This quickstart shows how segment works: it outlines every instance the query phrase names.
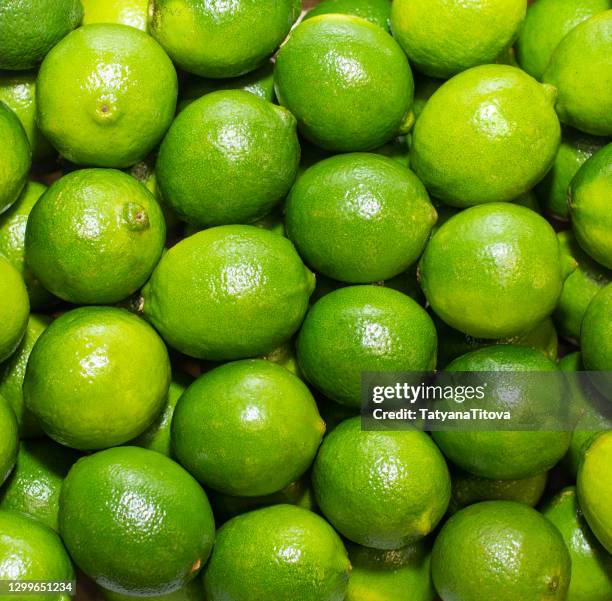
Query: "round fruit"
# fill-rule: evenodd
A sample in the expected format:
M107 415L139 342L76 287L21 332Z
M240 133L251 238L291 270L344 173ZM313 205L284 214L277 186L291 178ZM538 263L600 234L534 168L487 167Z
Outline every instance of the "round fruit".
M60 499L60 533L77 566L97 583L111 591L141 596L169 593L179 589L195 576L209 556L214 538L214 521L206 494L194 479L179 465L159 453L135 447L121 447L102 451L79 460L71 469L63 484Z
M366 20L388 31L390 30L391 0L323 0L306 13L304 20L317 16L328 14L346 14L356 16Z
M292 244L282 236L253 226L233 225L208 229L181 241L164 255L142 293L143 312L170 345L188 355L209 360L226 360L257 356L270 352L289 339L299 327L307 310L308 299L314 287L314 277L302 263Z
M45 287L58 297L76 304L112 303L126 298L145 283L162 255L166 232L164 216L154 196L134 178L117 170L95 169L84 169L69 173L54 183L33 207L28 220L25 241L28 266Z
M612 64L610 48L612 40L612 10L606 10L595 15L579 24L564 37L556 48L543 75L543 81L556 87L558 91L556 110L562 122L594 135L612 135Z
M295 29L278 54L275 66L275 87L278 100L296 116L301 133L312 142L330 151L356 151L373 149L408 129L414 119L410 109L413 97L413 80L408 62L400 47L391 36L380 28L358 17L334 14L321 16L306 20Z
M561 534L569 551L571 559L571 577L567 599L571 601L606 601L612 597L612 558L601 546L590 530L585 521L578 503L575 487L567 487L562 490L549 501L543 509L543 514L554 524Z
M38 123L42 132L63 156L74 163L105 167L127 167L141 160L158 144L174 117L177 95L177 76L171 61L160 46L146 33L125 25L111 24L94 24L82 27L65 37L46 57L41 67L37 81Z
M0 288L3 292L0 296L0 322L3 326L0 330L0 362L4 361L14 353L23 338L27 325L29 313L29 302L26 288L20 273L0 254Z
M305 171L294 186L285 206L287 235L295 244L299 253L314 270L334 279L347 282L368 283L393 277L406 270L421 254L437 216L424 187L413 173L392 159L374 154L357 153L334 156L317 163Z
M612 282L600 289L592 299L584 315L581 328L580 337L582 352L582 356L586 369L602 372L601 378L610 378L610 374L604 373L612 371ZM604 383L611 383L607 380L595 380L601 384L602 391L606 396L610 396L610 389L603 390Z
M515 45L517 60L522 69L537 79L541 79L554 51L566 34L579 24L593 15L610 8L610 0L539 0L530 4L527 15Z
M446 522L435 542L432 555L432 574L435 587L443 601L481 601L486 598L498 601L565 601L569 584L571 565L569 555L561 536L555 527L535 510L525 505L509 501L489 501L469 506L456 514Z
M44 431L57 442L82 450L93 450L121 444L133 438L145 430L159 414L163 406L170 380L170 364L165 346L152 328L140 318L124 310L110 307L84 307L67 312L53 322L38 339L29 357L23 388L26 407L34 414Z
M18 425L14 414L10 406L4 398L0 396L0 485L4 482L13 468L17 457L19 442L19 438Z
M578 498L585 517L590 528L601 543L606 549L608 553L612 553L612 475L609 468L612 457L612 432L608 431L594 438L584 453L578 472L577 481Z
M59 536L51 529L29 516L15 512L0 510L0 565L0 580L25 581L39 580L61 582L75 582L75 574L70 558ZM59 601L69 601L74 598L70 593L60 593L49 596L49 592L26 594L30 601L48 601L52 599ZM8 594L4 598L12 598L15 594Z
M21 70L32 68L42 60L52 47L71 31L80 24L83 13L81 2L77 0L15 0L0 3L0 69Z
M156 174L163 199L182 219L199 226L205 226L252 222L264 216L287 194L297 174L300 152L295 119L286 109L276 106L242 90L229 90L211 93L190 104L175 120L161 146L156 166Z
M244 514L234 518L225 524L218 532L216 543L204 574L204 588L207 601L221 601L228 599L235 601L294 601L338 601L345 596L350 567L346 551L340 538L328 523L317 515L307 510L290 505L277 505Z
M553 107L554 89L540 84L519 69L505 65L483 65L463 72L442 85L429 99L418 119L413 132L410 158L411 166L432 195L453 206L462 207L497 201L510 201L529 190L542 179L552 164L560 142L560 126Z
M15 468L0 492L0 510L8 510L28 514L52 529L58 530L59 496L63 480L77 457L74 451L58 445L46 439L21 441L18 453Z
M597 152L581 166L571 182L569 190L569 206L573 229L580 246L593 258L607 268L612 269L612 214L610 210L612 194L612 142Z
M11 110L0 99L0 138L3 142L0 151L0 213L2 213L16 201L26 184L31 163L31 152L26 133L16 114ZM2 9L0 6L0 20Z
M143 31L147 31L148 10L149 0L105 0L101 2L100 0L81 0L84 9L83 20L83 25L95 23L114 23L127 25Z
M344 421L329 433L322 445L314 465L312 476L316 500L323 514L340 533L353 542L380 549L398 549L427 535L434 529L445 513L450 499L451 483L447 466L443 456L427 434L414 430L392 431L362 431L361 418L357 416Z
M172 441L178 461L204 485L230 495L247 496L267 495L282 489L299 478L311 465L322 438L325 428L312 395L299 378L284 368L269 361L259 359L228 363L206 373L190 386L178 402L172 423Z
M498 55L511 45L518 34L527 10L527 0L483 0L475 3L467 2L449 2L445 0L393 0L391 16L391 25L394 35L417 70L433 77L446 78L474 66L495 62Z
M424 292L435 313L450 326L472 336L484 338L499 338L521 334L534 327L553 312L562 288L562 272L559 247L554 230L546 220L531 210L511 203L492 203L467 209L452 217L436 231L426 247L419 266L419 279Z
M237 77L258 67L276 50L289 32L300 13L300 0L237 0L233 2L202 2L198 0L152 0L149 9L151 18L150 31L181 69L204 77L221 78Z
M395 290L379 286L354 286L339 289L326 295L316 302L308 313L300 331L297 343L297 353L299 366L306 378L310 382L331 400L354 407L361 407L361 372L392 371L427 371L435 368L437 337L433 322L425 310L409 297Z

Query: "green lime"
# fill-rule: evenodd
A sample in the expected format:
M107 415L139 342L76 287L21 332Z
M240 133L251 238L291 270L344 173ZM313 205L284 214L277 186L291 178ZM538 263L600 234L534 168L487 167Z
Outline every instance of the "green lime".
M299 377L303 379L299 368L294 341L290 340L263 356L261 357L283 367Z
M83 25L95 23L111 23L127 25L143 31L147 31L148 10L149 0L81 0L83 7Z
M203 597L203 585L200 578L195 578L189 582L184 586L176 591L170 593L148 597L137 596L140 601L202 601ZM106 601L134 601L135 596L123 594L100 588L100 592Z
M58 180L46 191L32 209L28 220L25 240L27 265L46 288L62 299L79 304L110 303L122 300L140 288L147 280L160 258L163 250L166 232L164 217L160 207L153 195L132 177L117 170L99 169L84 169L71 172Z
M350 567L346 551L340 538L329 524L319 516L307 510L291 505L275 505L238 516L229 521L219 530L211 558L204 572L204 584L206 599L210 601L271 601L341 601L345 596Z
M202 2L198 0L151 0L149 8L151 20L149 25L151 34L156 38L173 60L181 69L203 77L222 78L236 77L255 69L274 53L289 32L300 13L301 2L297 0L237 0L230 2Z
M31 147L34 160L43 160L52 157L55 153L54 149L41 133L36 122L36 72L17 73L13 72L0 73L0 101L4 102L16 115L20 121L24 129Z
M580 247L571 231L564 231L557 234L562 254L566 254L577 262L578 266L565 280L555 311L554 316L560 334L573 340L579 340L581 327L584 315L591 301L600 289L612 280L612 272L604 268L589 257Z
M404 167L409 167L409 150L407 142L407 136L402 135L391 139L390 141L372 150L373 153L388 157Z
M47 187L37 182L30 181L26 185L18 199L13 205L0 216L0 254L4 255L20 273L23 277L27 289L31 307L36 309L51 303L54 297L49 291L45 289L26 263L25 252L25 237L26 227L30 212L40 197L46 191Z
M586 369L604 372L612 371L612 283L608 283L596 293L585 312L581 327L580 338L582 349L582 356Z
M0 510L8 510L28 514L54 530L58 530L58 518L60 490L64 479L70 468L77 458L77 454L71 450L56 444L46 439L22 441L19 448L15 468L5 484L0 491Z
M5 481L13 468L17 457L19 442L18 424L14 413L6 400L0 396L0 485Z
M571 578L567 597L568 601L608 601L612 596L612 558L601 546L590 530L582 514L578 501L575 487L567 487L555 495L546 505L543 509L543 513L556 527L562 535L571 557Z
M54 46L81 22L83 12L80 0L13 0L0 3L0 69L17 70L29 69L37 65Z
M181 397L177 405L172 422L172 442L178 461L204 485L226 494L237 496L260 496L276 492L298 479L312 463L326 428L311 393L299 378L284 368L269 361L256 359L228 363L206 373L193 383Z
M568 32L593 15L610 8L610 0L538 0L529 4L526 17L515 46L518 62L522 69L537 79L541 79L555 49Z
M543 81L556 87L558 91L556 110L562 123L570 125L587 133L601 136L612 135L612 70L610 60L610 41L612 37L612 10L605 10L589 18L572 29L557 46L543 75Z
M430 573L430 554L424 542L418 542L396 550L379 550L352 544L347 545L351 567L348 590L344 601L432 601L435 595Z
M553 312L562 288L562 267L558 242L553 228L543 217L524 207L509 203L491 203L469 208L452 217L435 232L426 247L419 265L420 284L434 312L451 327L475 337L486 338L500 338L522 334L536 326Z
M329 151L359 151L373 149L408 130L414 118L410 110L413 97L413 80L408 61L396 41L384 30L358 17L332 14L307 19L294 30L278 54L275 66L275 90L280 103L285 106L296 116L301 133L312 142Z
M331 14L346 14L356 16L366 20L388 31L390 30L391 0L324 0L317 4L305 14L304 20L320 15Z
M0 366L0 395L6 399L13 410L20 428L21 438L40 436L42 432L33 415L25 408L22 388L29 357L36 341L51 322L49 316L30 314L24 336L15 353Z
M393 289L379 286L354 286L339 289L324 296L314 304L308 313L300 331L297 342L297 355L300 368L307 379L311 383L331 400L354 407L361 406L361 372L390 371L423 371L435 369L437 337L433 322L425 310L413 299Z
M208 229L182 240L164 255L142 293L143 312L170 345L188 355L209 360L226 360L257 356L270 352L289 339L299 328L307 309L309 297L314 287L314 277L304 265L291 243L285 238L269 231L252 226L231 225Z
M521 70L507 65L483 65L463 72L442 85L430 98L421 113L413 129L410 159L411 166L432 195L453 206L462 207L491 202L510 201L529 190L542 179L553 163L560 141L560 125L554 110L554 88L540 84Z
M124 310L110 307L84 307L67 312L53 322L42 334L34 346L28 361L23 388L26 407L34 414L44 431L57 442L82 450L93 450L121 444L142 433L159 414L162 409L170 381L170 364L165 346L152 328L142 319Z
M570 579L571 564L569 555L559 531L536 510L523 504L510 501L488 501L475 504L461 510L446 522L435 542L432 555L432 572L434 584L439 595L445 600L470 601L480 601L487 599L502 601L565 601Z
M178 590L194 578L208 558L214 538L214 521L206 494L194 479L179 465L159 453L136 447L120 447L99 452L81 459L72 467L65 480L61 491L59 521L62 538L77 566L98 584L114 592L142 596L162 595Z
M591 443L585 451L577 474L577 485L578 497L583 513L589 526L599 541L606 549L608 553L612 553L612 476L609 469L612 461L612 431L607 431L592 439Z
M569 206L573 229L580 246L594 259L607 268L612 269L612 213L610 209L610 200L612 193L612 142L597 152L583 164L572 180L569 189Z
M27 182L28 175L31 164L31 152L26 133L19 119L13 111L0 99L0 138L3 142L0 151L0 214L8 208L17 200ZM0 21L2 16L2 10L0 6Z
M571 433L563 431L542 429L513 431L450 430L433 432L432 436L446 457L455 464L472 474L486 478L506 480L527 478L549 470L562 458L568 449ZM557 365L535 349L509 345L496 345L477 350L458 358L448 365L446 370L453 372L484 372L484 381L489 382L481 404L484 409L495 410L512 409L514 423L529 423L537 413L537 408L549 409L557 406L564 397L563 378L539 378L541 373L558 373ZM535 372L538 378L509 379L487 377L490 372Z
M344 421L331 431L324 440L313 467L312 480L317 503L326 519L347 539L366 546L381 549L398 549L427 535L434 529L447 510L451 491L451 482L448 469L443 456L427 434L416 430L388 431L364 431L361 427L361 417L357 416Z
M572 179L584 162L605 145L605 138L591 136L570 128L564 128L561 143L553 164L546 176L535 188L538 198L542 203L547 213L559 219L569 219L568 190Z
M391 278L406 270L421 255L437 216L424 187L412 172L389 158L374 154L355 153L335 156L316 163L302 174L292 189L285 208L287 235L295 244L299 253L314 270L334 279L347 282L366 283Z
M6 258L0 255L0 288L3 292L0 296L0 322L2 326L0 333L0 362L4 361L15 352L25 333L29 314L29 303L27 291L22 277Z
M69 556L59 536L51 529L30 516L11 511L0 510L0 577L0 581L28 581L37 580L75 583L75 573ZM71 601L76 591L71 592L45 593L38 594L34 593L0 594L0 601L6 601L26 596L31 601Z
M484 0L477 2L448 2L444 0L393 0L391 16L391 27L394 35L417 70L429 76L445 78L475 66L494 62L498 55L511 46L519 31L527 10L527 0Z
M287 193L296 177L300 153L295 118L286 110L243 90L226 90L208 94L188 106L174 121L160 148L156 166L156 175L163 199L182 219L199 226L205 226L252 222L266 215Z
M177 76L171 61L156 41L144 32L125 25L113 24L93 24L82 27L68 35L49 52L40 69L37 81L38 124L42 132L65 158L75 163L103 167L127 167L143 159L158 144L174 117L177 95Z

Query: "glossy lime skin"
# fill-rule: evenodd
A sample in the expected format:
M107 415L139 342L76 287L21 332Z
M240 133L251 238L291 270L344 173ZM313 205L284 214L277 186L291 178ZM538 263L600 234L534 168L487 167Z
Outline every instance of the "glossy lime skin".
M49 527L57 531L58 526L59 497L63 480L78 456L74 451L58 445L46 439L22 441L19 448L15 468L4 485L0 490L0 510L16 511L30 515Z
M429 76L446 78L477 65L493 63L500 53L510 46L516 37L526 13L527 0L479 0L475 2L450 2L446 0L393 0L391 16L391 27L394 35L417 70Z
M16 580L75 581L75 573L71 560L59 536L51 529L30 516L11 511L0 510L0 559L0 580ZM27 594L28 598L34 601L69 601L72 597L67 593L58 593L51 596L47 594ZM15 598L15 594L0 595L1 601L9 601Z
M25 408L22 388L27 364L30 355L35 343L43 332L52 321L50 317L44 315L30 314L25 333L15 353L0 366L0 396L4 397L14 411L19 427L21 438L40 436L42 432L33 415Z
M0 8L0 69L17 70L29 69L37 65L60 40L80 24L83 13L81 2L77 0L16 0L9 2L3 2Z
M190 356L212 360L227 360L258 356L270 352L289 339L299 327L307 310L308 299L314 287L314 277L303 264L291 243L282 236L253 226L221 226L203 231L181 241L165 254L142 292L144 314L171 346Z
M420 114L412 134L410 161L411 167L423 182L431 194L452 206L463 207L492 202L511 201L532 188L546 173L553 162L560 142L560 124L553 108L554 90L544 87L519 69L505 65L483 65L468 70L454 77L443 85L432 95Z
M567 601L606 601L612 597L612 558L601 546L590 530L583 516L577 498L576 488L572 486L565 488L555 495L545 506L542 511L545 517L554 524L561 534L570 553L572 568Z
M362 431L361 418L357 416L344 421L330 432L324 441L314 464L312 479L316 500L323 514L338 531L353 542L378 549L398 549L427 535L434 529L446 511L450 499L451 483L447 466L443 456L427 434L415 430L393 431Z
M432 555L432 574L436 590L443 600L478 601L493 599L497 601L562 601L566 599L571 570L570 557L560 534L554 526L533 508L512 501L488 501L470 506L462 510L446 522L435 542Z
M538 199L542 204L546 212L559 219L569 219L568 190L572 179L585 161L606 144L606 138L591 136L570 128L565 127L563 131L561 144L551 168L544 178L535 188Z
M156 166L156 174L164 202L186 221L199 226L208 226L251 222L264 216L287 194L296 176L300 154L295 118L285 109L271 104L244 90L228 90L211 93L195 101L182 111L172 125L161 146Z
M214 538L214 520L206 494L196 481L179 465L159 453L136 447L119 447L99 452L79 460L70 470L61 491L59 520L61 535L76 565L99 585L114 592L143 596L170 593L182 587L195 577L209 556Z
M328 14L346 14L356 16L366 20L373 24L378 26L387 31L390 30L391 0L323 0L306 13L304 20L317 16Z
M54 155L55 151L41 133L36 123L36 72L29 71L21 73L10 72L0 73L0 101L4 102L18 117L24 129L31 147L34 161L48 159Z
M421 254L437 216L424 187L413 173L392 159L380 155L361 153L350 153L329 158L317 163L302 174L292 189L285 206L287 236L293 241L302 257L314 270L334 279L351 283L368 283L391 278L406 270Z
M202 601L203 597L203 586L200 578L195 578L189 582L183 587L174 592L161 595L157 595L149 597L139 597L140 600L155 601ZM104 589L99 590L106 601L133 601L134 596L125 594L118 593Z
M28 266L45 287L58 297L76 304L89 304L118 302L133 293L145 283L162 255L166 232L163 213L154 196L134 178L117 170L101 169L83 169L68 174L55 182L43 195L31 210L26 230L25 245Z
M5 361L15 352L25 333L29 314L29 302L26 288L22 277L6 258L0 255L0 288L3 292L0 296L0 322L3 326L0 330L0 362Z
M279 46L300 14L301 4L300 0L240 0L231 3L217 2L213 0L152 0L150 4L150 32L164 48L176 64L184 70L203 77L220 78L236 77L253 70L262 64Z
M207 372L188 388L178 402L172 422L172 442L178 461L203 484L226 494L241 496L253 496L266 495L278 491L298 479L311 465L326 429L311 393L299 378L283 367L262 359L255 359L229 363Z
M612 63L609 40L612 36L612 8L599 13L580 23L565 36L555 50L543 75L543 81L557 87L558 96L555 108L562 122L590 134L602 136L612 135Z
M213 552L204 573L204 588L207 601L223 601L228 598L234 601L292 601L342 601L345 597L350 566L346 551L340 538L329 524L319 516L307 510L290 505L277 505L247 513L234 518L225 524L219 531Z
M554 315L555 322L561 334L574 340L579 340L582 322L585 313L591 301L598 291L612 280L612 272L606 269L591 259L580 247L571 231L563 231L558 234L561 252L574 259L579 266L565 279Z
M612 432L607 431L594 438L584 453L577 475L577 485L578 499L584 515L590 528L608 553L612 553L612 480L609 469L610 462L612 458Z
M409 297L395 290L379 286L353 286L339 289L324 296L314 304L307 315L297 340L297 353L299 366L308 381L329 398L337 402L354 407L361 407L361 373L368 371L423 371L434 369L436 362L437 336L433 322L425 310Z
M477 430L437 431L432 433L433 439L448 459L463 469L480 477L504 480L524 479L541 473L553 467L564 455L569 447L571 432L548 430L537 431L483 431ZM520 372L553 373L558 371L556 364L535 349L508 345L497 345L480 349L462 356L447 366L447 371L488 372ZM514 418L518 420L524 415L527 423L533 406L545 408L563 402L563 387L560 378L555 381L552 377L545 380L545 390L530 377L522 385L514 381L506 385L502 378L488 385L482 407L493 410L511 406Z
M27 289L31 307L36 309L49 304L54 298L52 294L44 288L26 263L25 252L25 235L28 218L33 207L47 188L38 182L30 181L26 185L18 199L11 207L0 216L0 254L4 255L22 275Z
M419 279L424 292L435 313L450 326L474 337L499 338L521 334L534 327L553 312L562 287L562 270L559 247L554 230L547 221L536 213L524 207L509 203L491 203L464 210L451 218L436 231L427 245L419 265Z
M351 566L348 590L345 601L433 601L435 594L430 573L430 554L425 543L420 542L395 550L379 550L352 544L347 545Z
M0 154L0 213L2 213L16 201L26 184L31 162L31 149L24 128L16 115L4 102L0 101L0 139L4 140Z
M142 319L124 310L110 307L84 307L69 311L54 321L38 339L29 357L23 388L26 407L32 412L45 432L59 443L82 450L94 450L121 444L135 437L147 428L158 415L163 407L170 381L170 366L166 347L152 328Z
M81 0L84 9L83 20L83 25L95 23L117 23L127 25L143 31L147 31L148 10L149 0L105 0L101 2L98 0Z
M554 51L565 35L580 23L597 13L612 7L610 0L538 0L529 5L527 15L515 45L517 60L522 69L537 79L541 79Z
M610 209L610 201L612 193L612 142L597 152L583 164L572 180L569 190L569 206L573 229L580 246L594 259L605 267L612 269L612 213Z
M177 97L177 76L171 61L157 42L144 32L126 25L114 24L93 24L81 27L67 36L53 48L41 65L37 81L38 124L42 132L64 157L77 164L104 167L128 167L145 158L159 142L173 120Z
M413 120L410 111L414 85L408 61L399 46L388 33L361 18L347 15L322 15L305 21L296 28L279 52L275 65L275 88L277 97L297 118L300 131L307 139L328 151L361 151L374 149L400 133Z
M0 439L0 485L4 482L13 468L17 457L19 442L18 424L15 415L7 401L2 397L0 397L0 430L1 434Z

